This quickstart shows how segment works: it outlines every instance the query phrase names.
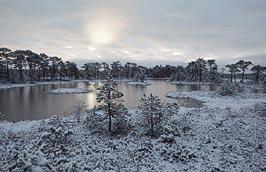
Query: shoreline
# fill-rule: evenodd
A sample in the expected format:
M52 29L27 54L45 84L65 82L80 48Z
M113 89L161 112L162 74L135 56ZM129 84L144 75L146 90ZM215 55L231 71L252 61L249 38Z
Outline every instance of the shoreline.
M67 81L63 80L49 81L40 82L30 83L25 83L9 84L0 84L0 90L3 89L17 88L24 87L39 86L52 84L56 84L73 83L84 82L88 82L101 81L99 80L86 80L82 79L84 80L71 80Z

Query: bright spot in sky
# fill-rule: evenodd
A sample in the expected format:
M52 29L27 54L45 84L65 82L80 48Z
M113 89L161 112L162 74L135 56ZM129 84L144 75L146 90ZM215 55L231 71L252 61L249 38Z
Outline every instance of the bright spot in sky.
M129 51L125 50L121 51L125 54L129 54L127 55L131 54Z
M115 29L112 24L113 23L108 23L108 21L103 21L101 22L97 21L93 21L89 23L88 30L89 40L91 44L96 45L102 45L111 44L115 39Z
M164 52L168 52L172 50L168 48L164 48L160 51Z
M179 51L174 51L172 54L172 56L178 56L183 55L183 53Z
M90 49L88 50L91 51L96 51L96 48L90 46L86 48Z
M70 46L67 46L64 48L68 49L72 49L74 47Z

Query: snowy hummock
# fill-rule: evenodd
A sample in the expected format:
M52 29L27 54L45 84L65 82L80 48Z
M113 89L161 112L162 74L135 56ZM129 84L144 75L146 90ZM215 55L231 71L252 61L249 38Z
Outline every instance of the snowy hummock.
M202 91L195 91L191 92L170 92L166 94L167 97L172 98L179 98L188 97L205 102L203 103L211 108L219 107L228 108L239 109L248 106L252 106L258 103L266 103L266 96L263 94L249 93L245 93L239 94L235 96L222 96L218 95L215 91L208 91L210 92Z
M138 81L131 81L126 83L129 85L140 85L144 86L151 85L146 81L142 82Z
M172 84L183 85L218 85L220 84L216 84L209 82L193 82L179 81L168 81Z
M87 93L91 90L89 90L81 88L58 88L60 89L49 90L49 93L52 94L78 94Z
M22 87L37 86L45 85L54 84L60 84L71 83L86 82L93 82L98 80L75 80L63 81L59 80L57 81L48 81L42 82L28 83L24 83L10 84L12 83L8 84L0 84L0 90L2 89L17 88Z

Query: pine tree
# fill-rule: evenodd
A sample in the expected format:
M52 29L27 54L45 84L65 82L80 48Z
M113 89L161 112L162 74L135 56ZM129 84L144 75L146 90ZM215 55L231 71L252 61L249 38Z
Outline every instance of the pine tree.
M241 61L239 61L236 63L238 67L242 70L242 77L241 81L243 84L244 80L244 74L246 70L247 70L249 65L251 65L253 64L249 61L239 60Z
M14 63L15 68L19 71L19 78L20 82L23 82L24 81L23 76L23 68L26 67L27 63L26 65L26 51L22 50L17 50L13 52L12 55L14 59L13 63Z
M100 102L104 104L102 105L107 113L108 119L108 128L109 132L112 132L112 118L115 117L115 112L117 112L117 101L115 101L123 96L123 93L119 92L117 88L117 82L114 81L112 77L111 71L108 65L105 65L105 70L104 68L105 74L103 75L105 78L105 80L103 84L100 88L98 88L97 98L97 102Z
M164 109L163 104L159 98L158 97L151 94L148 96L144 94L144 97L140 99L141 103L141 106L140 104L139 108L142 114L142 118L144 126L148 128L148 135L149 133L152 137L156 136L156 134L155 132L159 130L163 121L164 117Z
M5 69L6 76L5 77L7 82L11 81L10 80L9 71L10 63L12 62L11 53L11 49L5 48L0 48L0 60L1 58L4 63L6 71Z
M210 59L212 60L207 60L207 62L209 69L209 81L213 82L217 79L216 78L218 72L217 71L218 67L214 59Z
M237 72L241 72L240 71L238 68L237 64L227 64L229 65L224 66L228 68L230 73L231 83L233 82L233 77L235 80L235 75Z
M199 72L197 72L198 74L200 83L203 79L203 74L206 70L207 72L206 64L207 62L202 58L198 58L200 59L197 59L195 63L197 71Z
M253 71L255 76L255 80L258 85L259 81L260 75L261 74L266 70L266 67L258 65L256 65L252 67L251 70L252 71Z

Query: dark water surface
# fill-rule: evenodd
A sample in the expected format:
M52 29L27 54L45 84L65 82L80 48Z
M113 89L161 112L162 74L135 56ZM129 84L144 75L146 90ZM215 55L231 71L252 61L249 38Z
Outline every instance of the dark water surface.
M29 120L42 119L56 114L59 115L65 115L73 111L76 104L80 101L84 101L89 108L91 108L98 104L96 101L96 89L100 84L100 82L95 82L93 83L69 83L53 84L38 86L29 86L25 87L17 88L6 89L0 90L0 113L5 115L4 119L11 121ZM135 109L139 104L139 100L143 95L144 93L148 94L152 93L158 96L165 102L171 99L164 97L168 92L175 91L193 91L200 90L211 91L216 90L216 86L208 85L196 85L198 84L180 85L172 84L165 80L149 80L148 83L152 84L148 86L134 85L129 85L124 81L120 81L118 84L118 89L124 93L124 98L126 107L130 109ZM57 95L49 94L49 90L58 88L83 88L88 89L93 91L85 94L63 94Z

